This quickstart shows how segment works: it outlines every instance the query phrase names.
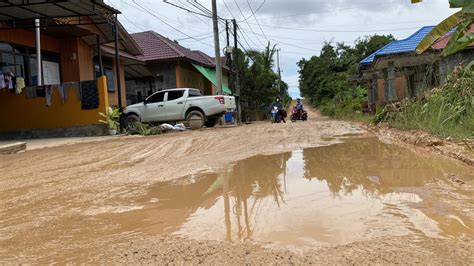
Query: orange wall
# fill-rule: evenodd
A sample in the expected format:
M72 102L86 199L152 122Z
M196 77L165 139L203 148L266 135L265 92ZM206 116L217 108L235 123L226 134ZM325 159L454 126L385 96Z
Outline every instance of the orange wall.
M47 108L45 98L26 99L24 92L19 95L4 90L0 90L0 124L0 131L12 131L22 129L42 129L63 128L99 124L99 112L104 112L109 103L107 96L106 81L105 77L98 78L99 99L100 101L99 108L94 110L81 110L81 103L77 97L74 89L69 90L68 101L64 104L61 103L59 91L55 90L52 96L52 105Z
M55 38L42 34L41 37L41 49L57 53L60 55L61 79L62 82L75 82L95 79L94 78L92 55L91 47L80 38L75 37L67 38ZM0 30L0 41L26 46L32 48L36 48L34 32L20 29L16 30ZM75 54L75 59L72 55Z
M398 100L402 100L409 96L408 90L408 86L407 79L406 80L405 76L400 76L395 79L395 85L396 93Z
M407 79L403 76L402 76L395 78L395 89L398 100L402 100L409 96ZM378 97L377 106L381 106L385 104L385 83L384 79L378 79L377 82L377 89Z
M194 67L190 63L186 62L182 62L176 66L176 83L178 88L195 88L199 89L206 95L212 95L216 94L216 90L215 86ZM223 84L228 86L229 82L229 78L227 73L223 71Z
M385 83L384 79L378 79L377 82L377 91L378 99L376 103L377 106L382 106L385 102Z
M200 89L203 93L206 89L205 86L205 82L206 78L199 72L189 63L185 62L182 62L176 66L180 69L176 71L177 75L177 83L176 83L179 88L190 88L188 87Z
M122 95L121 93L122 102L122 106L126 107L126 88L124 66L122 62L120 64L121 87ZM110 92L108 93L109 101L110 106L118 106L118 90L118 86L116 86L117 90L114 92ZM115 60L113 62L114 80L115 84L117 84L116 75L115 76L116 71L116 67Z
M13 43L34 48L35 46L35 35L33 31L31 31L20 29L16 29L14 30L0 30L0 41L5 42ZM61 49L61 44L58 39L53 38L43 34L41 38L42 49L45 50L59 53Z

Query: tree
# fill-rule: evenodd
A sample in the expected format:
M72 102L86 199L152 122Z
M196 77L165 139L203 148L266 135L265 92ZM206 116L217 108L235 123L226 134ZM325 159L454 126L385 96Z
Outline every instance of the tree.
M268 43L267 47L262 51L252 50L245 53L238 49L238 61L234 63L239 70L240 77L241 97L243 102L245 102L254 109L264 106L269 106L276 96L280 96L280 92L278 88L278 75L273 71L274 63L274 58L276 51L275 45ZM281 86L287 96L287 92L288 86L284 81Z
M309 60L303 59L298 62L300 78L299 82L301 95L310 100L315 105L320 106L330 102L334 105L342 103L347 99L353 99L354 87L347 80L348 76L358 74L360 60L371 54L393 40L393 36L389 35L387 36L376 35L357 39L354 46L350 46L344 43L339 43L333 44L329 43L325 43L319 56L312 56ZM361 89L357 91L361 101L368 90ZM356 105L361 105L360 102Z
M452 8L462 8L462 9L444 20L439 24L421 41L416 49L417 53L422 53L425 51L437 40L453 29L456 28L443 52L443 55L447 56L455 53L463 49L474 42L474 32L467 32L474 23L474 0L449 0L450 6ZM414 4L422 2L424 0L410 0Z

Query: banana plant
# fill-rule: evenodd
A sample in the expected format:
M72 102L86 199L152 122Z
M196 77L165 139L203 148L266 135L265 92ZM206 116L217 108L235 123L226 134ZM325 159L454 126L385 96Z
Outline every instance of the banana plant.
M108 125L109 129L117 129L119 125L120 125L118 121L120 117L120 110L117 108L108 107L105 114L101 112L99 114L100 116L104 118L105 119L100 119L99 122L104 124Z
M460 8L462 9L444 20L439 24L428 34L425 37L419 44L416 49L416 51L419 55L425 51L437 40L453 29L455 29L446 47L443 52L443 56L447 56L455 53L474 43L474 32L469 32L469 30L474 23L474 0L449 0L450 6L452 8ZM411 0L411 4L421 3L424 0Z

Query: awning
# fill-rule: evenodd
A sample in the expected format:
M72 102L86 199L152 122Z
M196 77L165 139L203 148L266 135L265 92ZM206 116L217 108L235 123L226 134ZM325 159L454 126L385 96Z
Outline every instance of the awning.
M209 68L194 64L192 64L195 68L209 80L215 86L217 86L217 78L216 71L213 69ZM223 84L222 83L222 88L224 93L229 95L233 93L232 92L229 87Z

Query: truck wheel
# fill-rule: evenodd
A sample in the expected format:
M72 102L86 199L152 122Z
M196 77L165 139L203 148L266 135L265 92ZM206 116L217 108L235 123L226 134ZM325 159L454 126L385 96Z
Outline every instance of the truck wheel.
M209 118L208 118L206 123L205 121L205 126L210 128L214 127L217 123L218 119L214 118Z
M186 120L191 128L192 129L199 129L203 127L205 123L204 116L204 114L199 111L192 111L187 115Z
M135 128L135 124L140 121L139 117L137 115L131 114L132 115L128 115L125 120L125 128L128 130L133 130Z

